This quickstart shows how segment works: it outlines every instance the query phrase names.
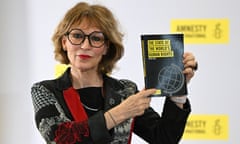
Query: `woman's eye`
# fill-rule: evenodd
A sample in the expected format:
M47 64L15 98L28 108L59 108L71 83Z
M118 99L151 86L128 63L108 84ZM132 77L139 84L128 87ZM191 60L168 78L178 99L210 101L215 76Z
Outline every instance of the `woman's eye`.
M102 40L101 37L96 36L92 36L91 39L91 40L96 41L101 41Z
M72 34L72 37L80 39L81 38L83 38L83 35L81 34L74 33L76 34Z

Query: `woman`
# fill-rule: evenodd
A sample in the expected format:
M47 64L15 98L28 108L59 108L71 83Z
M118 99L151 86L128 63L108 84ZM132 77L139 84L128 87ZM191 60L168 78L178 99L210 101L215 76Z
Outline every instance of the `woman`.
M65 64L69 64L70 66L61 77L53 80L46 80L34 84L31 91L33 103L35 111L35 118L37 127L47 143L68 144L88 144L92 143L101 144L117 144L121 143L125 144L130 143L132 131L151 144L174 144L178 143L182 136L187 118L190 112L190 105L186 96L180 97L167 98L164 105L163 112L161 116L150 107L151 98L147 96L155 93L156 89L145 89L138 91L136 84L128 80L119 80L109 76L117 61L122 57L123 53L122 35L117 28L117 23L111 12L106 7L98 5L90 5L86 3L78 3L68 11L63 19L59 24L52 38L55 48L55 59ZM188 81L193 77L194 73L192 67L196 67L196 62L194 56L190 53L184 53L184 72Z

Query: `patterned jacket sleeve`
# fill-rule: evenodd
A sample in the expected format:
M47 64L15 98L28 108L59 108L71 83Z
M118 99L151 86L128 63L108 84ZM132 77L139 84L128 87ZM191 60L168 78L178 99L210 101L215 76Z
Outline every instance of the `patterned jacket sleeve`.
M88 141L90 140L88 123L87 121L83 122L76 122L70 121L70 120L65 114L63 110L52 92L51 92L45 87L39 83L35 83L32 87L31 91L33 104L34 105L35 117L36 124L39 131L46 141L48 143L55 144L53 143L62 144L74 144L83 141Z

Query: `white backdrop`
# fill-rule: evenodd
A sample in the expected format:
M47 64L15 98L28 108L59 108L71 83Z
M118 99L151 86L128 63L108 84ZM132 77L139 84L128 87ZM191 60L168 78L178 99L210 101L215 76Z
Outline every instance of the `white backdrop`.
M140 37L140 33L170 33L170 19L183 18L228 18L230 22L230 42L227 44L185 44L185 50L194 53L199 62L199 70L194 78L189 85L189 97L192 102L192 114L227 114L229 117L229 139L226 141L212 141L182 140L181 144L213 144L235 144L240 142L239 134L240 128L239 102L240 100L238 92L240 78L239 55L240 51L239 46L240 28L239 30L240 19L236 16L239 12L238 1L234 0L208 1L210 0L170 0L166 1L154 0L141 1L137 0L90 0L87 2L103 4L110 8L118 19L125 34L125 38L124 42L126 50L123 59L118 63L118 67L113 75L119 78L127 78L136 82L141 90L143 87L143 77L141 56ZM0 112L1 116L0 121L0 144L43 144L44 142L42 138L36 129L33 117L33 109L31 101L30 88L33 82L54 77L54 67L56 63L53 57L53 49L51 37L56 26L66 11L78 1L74 0L1 0L0 5L0 64L1 68L0 73ZM153 98L152 105L157 111L161 112L163 98ZM132 144L145 143L135 135Z

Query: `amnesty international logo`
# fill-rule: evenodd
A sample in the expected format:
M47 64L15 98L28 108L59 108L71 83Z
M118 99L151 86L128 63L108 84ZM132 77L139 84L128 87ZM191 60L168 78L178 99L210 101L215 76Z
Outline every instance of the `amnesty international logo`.
M209 140L226 140L228 139L229 127L229 123L228 116L226 115L199 115L193 114L195 115L190 115L190 116L187 122L183 137L183 139L190 139Z
M171 32L179 32L184 34L185 42L186 43L198 43L196 44L205 43L203 44L210 43L228 43L229 41L229 20L227 19L173 19L171 22Z

